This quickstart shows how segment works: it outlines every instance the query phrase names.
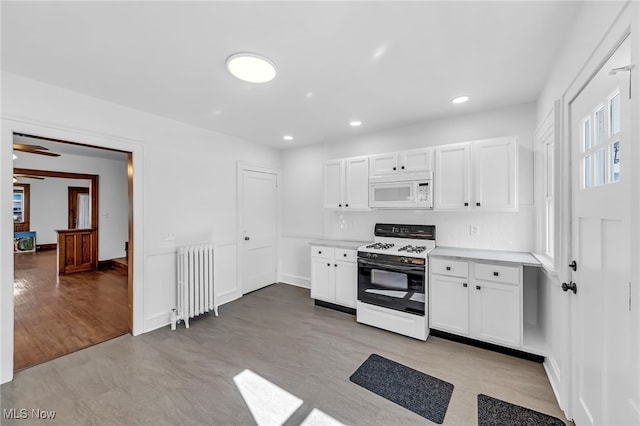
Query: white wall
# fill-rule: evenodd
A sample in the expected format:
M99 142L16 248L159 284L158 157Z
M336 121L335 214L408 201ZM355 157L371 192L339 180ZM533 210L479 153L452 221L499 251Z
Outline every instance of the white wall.
M281 279L308 287L310 272L308 242L315 238L325 238L351 240L372 240L374 223L381 222L428 224L436 225L437 245L525 251L533 250L535 243L535 211L533 203L533 137L535 122L535 104L531 103L487 112L422 123L328 143L288 150L282 154L284 216L283 225ZM496 137L517 135L519 143L519 184L520 206L518 212L491 213L418 211L414 210L377 210L366 212L336 212L323 210L323 163L330 159L390 152L427 146L431 146ZM470 225L480 226L480 236L470 236Z
M129 209L127 171L128 166L125 153L121 160L63 154L55 158L36 155L20 154L14 162L14 167L99 175L98 201L99 209L99 260L106 260L125 256L124 246L128 238L128 215ZM37 232L37 244L55 243L57 238L54 229L66 229L68 225L67 220L67 186L88 186L88 181L72 179L48 178L42 181L28 179L31 186L31 229Z
M36 232L37 240L37 244L55 244L57 240L56 230L68 228L68 187L73 186L88 188L90 181L79 179L47 178L44 180L22 179L29 182L30 186L30 230Z
M11 199L11 132L17 129L26 132L134 152L134 230L142 235L134 245L134 335L169 323L169 312L175 305L175 246L200 241L236 244L236 161L242 161L279 168L279 151L218 133L205 130L90 97L8 73L2 72L2 130L0 146L0 208L9 211ZM11 380L13 351L13 257L8 243L3 243L1 254L1 302L2 382ZM0 218L3 231L12 227L10 214ZM233 270L220 276L235 276L235 265L224 265ZM177 237L172 242L164 239L169 232Z

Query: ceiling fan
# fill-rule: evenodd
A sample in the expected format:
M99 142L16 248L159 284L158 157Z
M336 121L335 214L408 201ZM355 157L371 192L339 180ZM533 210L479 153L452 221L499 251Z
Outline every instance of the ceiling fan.
M57 157L61 155L60 154L49 152L49 149L45 147L39 145L23 144L13 143L13 150L28 153Z
M19 179L32 179L43 180L46 178L39 176L23 174L13 174L13 183L17 183Z

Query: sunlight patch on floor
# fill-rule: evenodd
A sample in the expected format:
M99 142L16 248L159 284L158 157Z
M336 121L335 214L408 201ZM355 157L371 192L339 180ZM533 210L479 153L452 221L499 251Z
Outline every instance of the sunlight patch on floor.
M238 388L258 426L265 426L280 425L284 424L303 403L301 399L286 391L255 373L250 370L245 370L235 376L233 380Z
M300 426L344 426L344 424L333 418L327 414L318 409L314 408L301 424Z

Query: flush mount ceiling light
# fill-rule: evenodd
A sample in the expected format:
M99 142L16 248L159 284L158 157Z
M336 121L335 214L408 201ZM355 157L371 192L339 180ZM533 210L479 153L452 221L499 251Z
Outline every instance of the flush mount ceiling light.
M237 53L228 57L226 61L226 66L230 73L241 80L253 83L262 83L270 81L275 77L276 73L275 65L268 59L262 56L252 53Z
M457 104L463 103L466 102L470 99L469 96L464 95L466 96L461 96L453 98L451 101L452 103Z
M283 135L283 139L287 141L291 141L293 140L293 136L289 135L285 135L284 137Z
M351 127L356 127L361 126L362 122L357 120L353 120L355 121L351 121L350 124Z

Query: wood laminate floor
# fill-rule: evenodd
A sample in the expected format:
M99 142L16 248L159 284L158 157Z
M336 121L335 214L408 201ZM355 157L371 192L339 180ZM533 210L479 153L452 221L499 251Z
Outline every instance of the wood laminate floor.
M1 388L3 410L18 409L56 411L56 418L45 422L49 425L264 425L269 424L302 425L308 416L319 421L305 424L402 425L427 425L431 422L350 382L349 377L371 353L375 353L454 384L453 395L444 421L446 425L477 425L477 395L481 393L564 419L541 364L434 337L423 342L357 323L354 316L312 305L308 290L283 284L275 284L220 307L220 317L207 316L191 322L190 330L181 325L173 332L168 326L137 337L126 335L17 373L14 380ZM281 406L284 412L289 403L292 407L283 418L268 417L263 407ZM24 425L45 423L28 418L5 423ZM330 423L326 415L340 423Z
M112 270L84 272L56 277L56 251L43 251L34 253L22 253L15 255L14 305L15 309L14 370L19 370L26 367L41 363L124 334L128 332L127 277Z

